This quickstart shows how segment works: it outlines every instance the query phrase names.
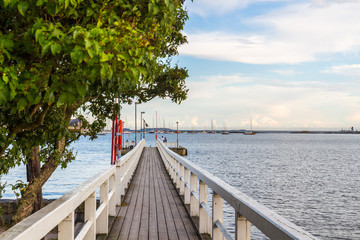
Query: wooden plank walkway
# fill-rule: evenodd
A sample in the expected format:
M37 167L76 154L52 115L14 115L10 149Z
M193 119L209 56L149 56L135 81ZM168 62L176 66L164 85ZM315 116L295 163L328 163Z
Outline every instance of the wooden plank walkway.
M185 207L168 175L159 155L157 148L150 148L145 148L136 171L117 216L108 238L112 240L119 239L182 239L200 239L198 234L190 219Z

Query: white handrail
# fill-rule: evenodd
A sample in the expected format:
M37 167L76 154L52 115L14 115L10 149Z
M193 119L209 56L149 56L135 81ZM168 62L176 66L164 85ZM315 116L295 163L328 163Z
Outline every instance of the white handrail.
M99 173L89 179L74 189L40 210L25 219L0 235L0 240L18 240L41 239L54 228L58 226L58 240L91 239L96 239L96 234L108 234L108 222L109 216L116 216L116 205L120 205L121 201L121 197L128 185L135 170L145 145L145 140L141 140L138 144L132 151L122 157L117 161L116 165L109 168L104 172ZM75 209L83 203L85 201L84 216L85 224L76 237L74 235L74 221ZM96 209L96 192L100 187L100 206Z
M284 218L246 195L222 180L199 167L195 164L180 156L167 148L161 141L157 141L157 147L167 170L177 188L180 189L185 188L184 191L180 191L179 194L184 196L184 200L185 204L190 204L190 215L199 217L199 230L200 234L207 234L211 235L213 239L231 238L223 224L223 201L225 200L234 210L236 215L235 226L235 238L250 240L251 236L250 223L254 225L271 239L302 239L304 240L317 239L309 233ZM212 189L212 212L210 217L208 211L207 202L207 188Z

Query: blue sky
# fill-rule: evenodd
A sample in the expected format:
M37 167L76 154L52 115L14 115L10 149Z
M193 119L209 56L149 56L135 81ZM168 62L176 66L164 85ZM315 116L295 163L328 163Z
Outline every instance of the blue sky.
M251 116L254 129L310 130L315 129L349 129L352 125L356 129L360 129L360 23L360 1L342 0L287 1L273 0L195 0L186 3L190 18L184 30L190 42L179 49L179 55L175 60L179 65L188 68L190 76L186 83L190 90L188 99L178 106L167 100L156 99L138 107L138 111L145 111L145 118L152 126L156 109L162 126L164 121L166 127L176 127L175 122L179 120L181 129L209 129L212 119L217 129L248 129ZM134 106L124 106L122 113L130 128L134 128Z

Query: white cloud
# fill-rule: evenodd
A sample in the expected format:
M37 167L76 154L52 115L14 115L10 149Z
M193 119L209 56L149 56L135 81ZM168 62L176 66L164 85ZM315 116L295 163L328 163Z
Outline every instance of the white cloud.
M273 70L272 72L282 75L288 76L292 76L297 74L301 74L300 73L295 71L291 69L287 69L285 70Z
M145 111L145 119L151 124L156 109L162 126L165 119L166 127L170 126L176 128L176 121L180 122L179 129L211 129L211 120L214 121L215 129L224 129L224 121L228 129L250 129L249 120L252 116L254 129L315 129L324 128L338 130L352 125L358 129L360 124L359 119L358 107L360 102L360 89L358 85L346 82L334 84L317 82L302 82L266 81L239 75L233 75L225 76L220 75L187 80L190 91L189 98L180 105L173 104L168 100L157 99L145 104L138 105L138 112ZM123 108L123 117L128 116L129 124L133 125L134 111L133 106Z
M323 72L330 73L340 74L347 75L355 75L360 76L360 64L351 64L349 65L339 65L330 67L326 70Z
M293 4L274 12L247 20L248 26L260 26L265 29L261 34L257 33L246 33L232 34L218 31L199 33L187 33L189 41L189 45L185 45L180 48L180 54L190 55L203 58L258 64L295 63L314 61L324 55L338 53L345 53L343 54L358 52L360 48L360 25L355 23L360 22L360 2L348 1L334 1L328 2L328 6L323 5L320 7L321 0L316 7L311 3Z

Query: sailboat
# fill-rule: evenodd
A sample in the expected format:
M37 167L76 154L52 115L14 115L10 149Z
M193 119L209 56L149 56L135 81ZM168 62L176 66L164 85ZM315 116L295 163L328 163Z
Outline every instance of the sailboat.
M250 126L251 130L243 133L245 135L255 135L256 133L257 132L253 132L252 129L252 120L250 117Z
M221 133L224 135L228 135L229 133L229 131L227 131L226 121L225 123L224 121L224 131Z

